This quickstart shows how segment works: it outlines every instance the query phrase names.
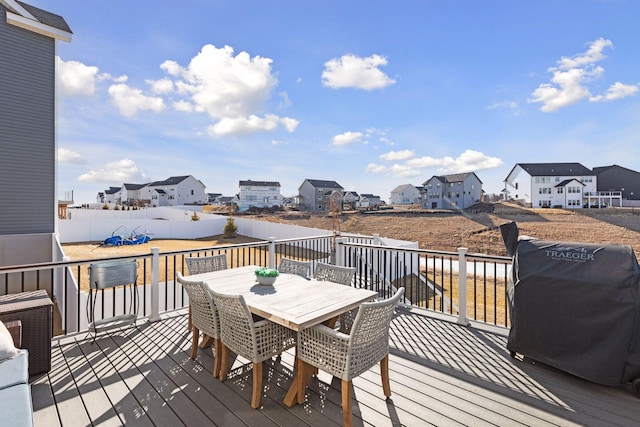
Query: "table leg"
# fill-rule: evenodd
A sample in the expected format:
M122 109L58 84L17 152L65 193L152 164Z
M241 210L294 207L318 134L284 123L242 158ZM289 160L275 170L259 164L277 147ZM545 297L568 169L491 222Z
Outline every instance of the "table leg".
M199 346L202 349L211 347L211 346L213 343L213 338L205 334L203 334L203 338Z
M287 407L291 407L295 403L301 404L304 402L304 398L306 386L313 372L313 367L305 362L296 357L295 364L293 381L285 397L283 402Z

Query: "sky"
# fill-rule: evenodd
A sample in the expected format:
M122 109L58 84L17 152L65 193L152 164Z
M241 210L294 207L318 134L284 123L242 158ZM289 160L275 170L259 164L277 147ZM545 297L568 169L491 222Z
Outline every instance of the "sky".
M143 183L189 174L203 182L208 193L237 194L240 180L278 181L284 196L294 196L305 179L336 180L345 190L376 194L388 201L392 189L403 184L420 185L435 175L475 172L487 193L499 193L509 172L518 163L578 162L589 168L616 164L640 172L640 42L640 2L632 0L492 1L485 0L361 1L328 0L268 1L215 0L149 1L26 0L29 4L63 16L73 31L73 41L57 43L59 198L73 190L76 204L94 202L99 191L126 183Z

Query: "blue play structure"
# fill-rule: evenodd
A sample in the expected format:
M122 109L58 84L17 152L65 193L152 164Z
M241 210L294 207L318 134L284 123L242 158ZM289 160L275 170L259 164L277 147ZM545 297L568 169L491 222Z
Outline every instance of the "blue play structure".
M151 236L146 232L142 233L138 233L136 228L128 235L125 226L120 226L113 232L111 237L109 237L103 241L102 245L107 246L137 245L146 243L151 240ZM123 230L125 234L117 234L118 230Z

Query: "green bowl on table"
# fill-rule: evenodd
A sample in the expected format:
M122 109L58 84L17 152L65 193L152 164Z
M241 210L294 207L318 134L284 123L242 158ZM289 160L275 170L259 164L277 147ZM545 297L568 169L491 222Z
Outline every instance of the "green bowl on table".
M279 273L277 270L269 268L260 268L255 270L256 280L260 285L268 286L273 285Z

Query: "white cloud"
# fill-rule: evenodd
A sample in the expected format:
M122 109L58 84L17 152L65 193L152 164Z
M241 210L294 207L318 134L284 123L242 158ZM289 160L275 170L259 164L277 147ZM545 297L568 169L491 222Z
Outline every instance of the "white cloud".
M415 153L410 150L402 150L400 151L391 151L387 153L380 155L380 159L387 161L401 161L410 159L415 157Z
M383 165L378 165L373 163L369 163L366 168L367 173L368 172L377 173L384 173L388 171L387 167Z
M540 84L538 88L532 93L532 98L527 101L533 103L541 103L540 111L552 112L586 99L592 102L617 100L635 94L638 89L638 85L628 85L618 82L614 83L604 95L592 95L587 86L591 81L601 78L604 74L604 68L594 65L607 57L603 53L606 48L613 48L613 43L609 40L600 38L590 43L587 51L569 58L563 57L557 61L557 66L548 69L552 74L551 83Z
M79 153L73 151L63 147L59 147L57 153L58 161L63 163L76 164L85 164L86 162Z
M146 176L137 166L132 160L126 158L119 161L109 163L101 169L93 170L79 176L77 181L84 182L108 183L110 184L130 182L142 182L146 181Z
M128 117L134 117L139 110L148 110L156 112L160 112L165 109L165 105L163 99L158 97L152 97L144 95L141 90L131 88L125 84L115 84L110 86L108 91L112 98L113 102L122 114Z
M294 131L298 124L298 121L290 118L281 118L275 115L267 114L263 118L253 115L246 117L224 118L208 128L210 135L217 137L227 135L243 135L263 131L270 131L276 129L281 124L290 132Z
M605 94L592 97L590 100L594 102L601 101L611 101L634 95L637 93L639 88L638 85L629 85L617 82L610 86Z
M272 145L287 145L290 143L286 141L272 140Z
M363 133L359 132L354 132L348 131L344 133L337 135L332 138L332 144L338 146L342 146L351 144L361 142L361 138L363 137Z
M247 52L241 52L234 57L234 51L232 47L217 48L213 45L207 44L201 50L190 62L186 68L179 65L173 61L165 61L160 67L171 75L180 78L176 83L181 93L188 94L191 102L201 107L214 119L245 116L253 114L261 109L270 96L272 90L277 84L277 80L271 73L271 59L258 56L251 58Z
M172 105L175 110L185 112L190 112L194 111L194 106L188 102L183 100L175 102Z
M156 81L151 80L147 80L147 82L151 87L152 91L157 94L167 94L173 92L174 88L174 85L172 80L168 78L163 78L165 79L155 80Z
M99 71L98 67L85 65L77 61L63 61L60 57L56 57L56 61L58 81L58 89L61 96L74 96L78 95L85 96L92 96L95 92L95 86Z
M334 89L350 87L360 89L369 90L380 89L386 87L395 83L395 81L382 72L378 67L387 65L387 59L379 55L374 55L364 58L349 54L339 58L335 58L326 62L324 71L322 73L322 81L324 85Z
M419 158L411 159L406 162L407 165L416 168L437 168L440 173L458 173L474 171L498 167L503 165L502 160L496 157L491 157L477 151L467 149L455 159L451 157L435 158L427 156Z

